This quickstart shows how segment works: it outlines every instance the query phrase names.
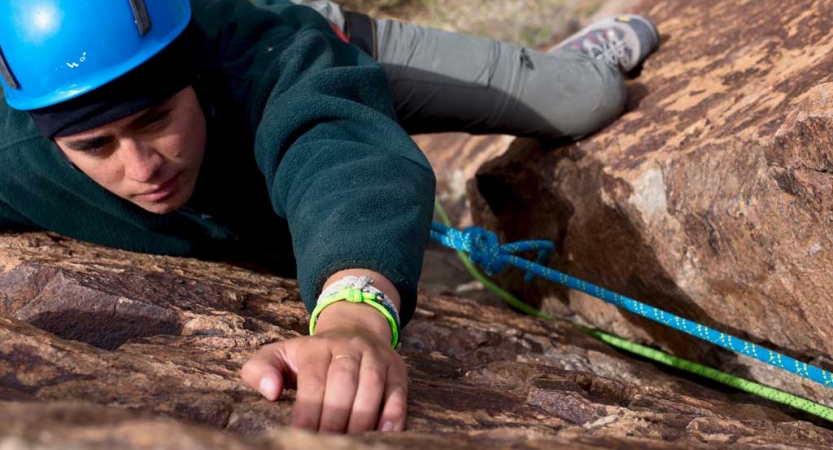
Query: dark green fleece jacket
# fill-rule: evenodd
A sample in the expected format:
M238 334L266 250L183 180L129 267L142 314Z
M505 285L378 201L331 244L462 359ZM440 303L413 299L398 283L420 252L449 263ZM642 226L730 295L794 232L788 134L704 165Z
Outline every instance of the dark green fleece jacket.
M141 252L209 258L255 259L279 269L283 275L297 275L305 304L311 310L324 281L337 270L356 267L378 271L394 282L402 297L402 321L408 321L415 309L416 287L430 224L435 181L430 165L396 119L386 77L381 67L359 50L341 41L316 11L277 0L269 11L252 6L247 0L192 0L194 16L191 31L197 36L200 77L195 85L209 124L206 154L193 197L184 208L167 215L155 215L111 194L70 165L53 142L41 137L26 113L10 109L0 101L0 227L50 230L80 240Z

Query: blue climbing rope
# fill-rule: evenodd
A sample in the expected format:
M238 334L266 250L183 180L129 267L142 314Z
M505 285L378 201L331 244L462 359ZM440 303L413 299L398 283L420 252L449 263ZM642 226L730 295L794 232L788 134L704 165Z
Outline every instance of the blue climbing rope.
M494 233L478 227L471 227L461 231L433 221L431 232L431 238L445 246L469 253L469 258L482 267L487 274L494 275L511 266L525 271L527 281L536 276L552 281L603 300L636 314L732 351L746 355L826 386L833 386L833 375L829 372L774 351L762 347L627 297L544 266L542 265L554 250L554 245L548 241L524 241L515 243L500 245L497 237ZM536 261L529 261L515 254L532 251L537 252Z

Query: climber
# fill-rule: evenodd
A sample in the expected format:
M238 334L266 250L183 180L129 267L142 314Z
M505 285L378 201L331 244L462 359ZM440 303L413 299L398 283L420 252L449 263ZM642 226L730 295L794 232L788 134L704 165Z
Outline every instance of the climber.
M595 23L547 54L509 44L345 12L332 3L293 4L286 1L189 0L13 0L0 3L0 81L9 108L0 106L0 224L2 228L48 230L81 240L133 251L206 258L256 260L285 276L297 277L304 303L310 311L314 334L265 345L242 369L243 382L273 401L289 386L297 389L292 424L312 430L346 432L403 430L406 422L407 368L395 351L400 328L409 322L416 305L416 287L431 220L435 181L431 167L407 133L456 129L476 133L497 132L544 137L580 137L596 131L620 115L625 101L623 74L636 68L659 45L655 28L643 17L623 16Z

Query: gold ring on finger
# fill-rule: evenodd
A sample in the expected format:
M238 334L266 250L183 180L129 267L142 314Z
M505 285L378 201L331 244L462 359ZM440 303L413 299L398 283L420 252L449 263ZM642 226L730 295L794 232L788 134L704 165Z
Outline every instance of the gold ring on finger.
M354 356L350 354L338 354L340 355L336 355L333 359L333 361L336 361L340 359L347 358L348 358L357 362L358 362L358 359Z

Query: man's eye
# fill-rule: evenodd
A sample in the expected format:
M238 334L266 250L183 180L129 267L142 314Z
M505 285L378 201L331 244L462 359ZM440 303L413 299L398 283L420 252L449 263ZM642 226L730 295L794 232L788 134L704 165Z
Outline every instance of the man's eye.
M112 144L106 144L102 145L89 146L81 150L84 154L92 156L101 156L105 155L108 151Z
M168 117L168 113L167 111L155 115L150 117L147 122L147 126L152 126L157 125L163 122Z

